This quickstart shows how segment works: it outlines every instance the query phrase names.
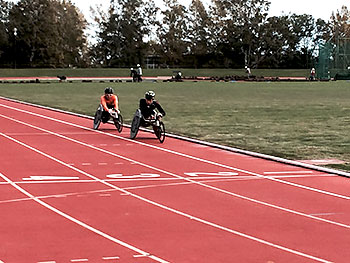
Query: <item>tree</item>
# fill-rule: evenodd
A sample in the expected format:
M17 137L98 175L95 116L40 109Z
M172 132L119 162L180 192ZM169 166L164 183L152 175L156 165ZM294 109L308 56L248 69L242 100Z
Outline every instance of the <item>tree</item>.
M156 24L156 15L158 10L152 0L148 1L140 0L111 0L110 6L107 15L101 12L94 18L100 28L98 33L97 42L92 49L92 54L95 58L95 63L105 66L124 67L137 64L143 64L145 54L147 50L147 38L151 31L151 25Z
M331 18L330 25L332 29L332 31L333 39L344 38L350 38L350 13L347 7L346 6L342 6L341 10L337 10L335 13L333 11Z
M205 61L207 56L211 51L211 42L210 44L212 22L201 0L193 0L189 8L188 17L187 28L189 44L189 52L193 58L192 65L196 68L201 66Z
M12 4L6 1L2 0L0 0L0 62L3 64L9 61L8 55L7 57L6 54L8 51L10 45L9 40L10 42L10 33L14 34L14 32L9 32L8 28L7 27L9 20L9 10L11 9L12 5Z
M86 24L84 17L70 1L44 0L21 0L11 8L9 15L9 30L17 29L16 51L19 62L22 66L37 67L66 67L70 65L81 66L86 42L84 31Z
M216 29L217 34L216 38L218 46L217 50L223 53L227 59L224 66L239 66L248 65L253 66L254 58L256 55L256 51L259 46L261 29L267 18L267 13L269 9L270 2L266 0L213 0L212 14Z
M260 67L267 67L276 68L281 66L281 62L284 54L285 49L288 48L288 39L287 37L290 32L290 28L288 18L288 16L281 16L279 17L275 16L267 19L266 23L263 25L261 30L262 32L260 40L259 50L257 55L255 58L255 64Z
M187 35L187 25L186 21L188 21L187 14L187 10L185 6L179 4L177 0L166 0L164 1L166 8L165 10L161 12L163 16L161 24L157 34L160 44L161 49L160 52L164 59L166 64L172 66L178 66L182 64L184 55L189 54L189 39Z

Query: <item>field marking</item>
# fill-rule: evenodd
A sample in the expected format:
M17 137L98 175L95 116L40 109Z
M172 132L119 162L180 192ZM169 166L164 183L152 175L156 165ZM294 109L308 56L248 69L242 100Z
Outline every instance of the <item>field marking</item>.
M69 261L74 262L88 262L88 259L72 259Z
M329 216L339 214L344 214L342 213L314 213L309 215L322 216Z
M6 181L13 187L28 197L32 200L45 207L55 213L82 227L107 239L117 244L127 248L140 254L146 255L150 254L146 252L129 244L109 235L83 222L54 207L46 203L40 199L36 197L27 191L16 184L0 172L0 177L4 180ZM151 259L153 259L158 262L167 263L169 262L167 261L166 261L155 256ZM24 146L23 144L20 145Z
M259 243L282 250L289 253L307 258L320 262L327 263L332 262L324 259L323 259L292 249L246 234L220 225L180 211L161 204L138 195L108 183L84 171L70 165L54 157L24 143L6 135L0 132L0 135L31 150L52 160L64 166L69 168L112 188L118 190L123 193L131 196L135 198L178 215L180 215L190 219L221 230ZM91 231L96 233L108 239L131 249L142 255L150 255L150 254L104 233L66 214L42 201L25 190L0 173L0 176L18 190L37 202L64 217ZM149 257L159 262L165 263L166 261L152 255ZM326 222L332 222L327 220L320 220ZM342 225L344 224L337 223L337 225ZM350 228L350 225L345 227Z
M140 258L147 257L150 255L133 255L134 258Z
M210 177L206 176L192 177L193 180L207 180L208 183L222 180L237 181L245 181L260 180L264 180L255 176L240 176L224 176L226 177L218 176L212 176ZM171 177L164 178L158 177L144 177L134 178L136 177L129 178L121 177L119 178L117 177L113 179L104 179L108 182L131 181L162 181L183 180L183 179ZM17 181L16 184L41 184L64 183L90 183L96 181L85 179L78 180L53 180L43 181L39 180L29 181L31 180L25 181ZM315 175L304 175L274 176L272 177L279 178L308 178L323 177L327 177L327 175L319 175L313 174ZM0 182L0 185L7 185L7 182ZM73 166L75 164L68 164ZM333 175L329 175L330 177Z
M238 176L238 173L232 172L220 172L216 173L202 172L185 172L184 174L189 176L192 177L199 177L200 175L204 175L221 176Z
M306 171L282 171L268 172L264 172L264 174L298 174L303 173L301 174L308 173L313 173L313 171L308 171L304 170Z
M135 161L129 158L91 145L62 135L21 121L11 118L4 116L0 114L2 116L13 121L39 130L46 131L60 138L79 144L98 151L111 155L138 165L140 165L151 169L189 182L223 193L229 195L245 200L262 205L294 214L316 220L325 222L346 228L350 228L350 226L344 224L329 220L308 215L304 213L287 208L275 205L252 198L241 195L228 191L190 179L158 168L152 166L138 161ZM5 134L1 133L0 134L7 138L20 144L26 145L27 148L33 148ZM51 159L56 160L55 158L36 149L33 151L35 151ZM67 167L81 171L75 167L69 165L64 163ZM107 183L100 179L97 181L107 184ZM62 164L64 162L58 161Z
M224 177L226 178L218 177L203 177L197 178L203 180L202 183L209 183L233 181L259 180L262 179L251 176L242 176L238 178L236 177ZM57 198L81 195L86 195L91 194L118 191L115 189L106 189L104 190L96 190L81 192L74 192L62 194L57 194L41 196L36 196L41 199L53 198ZM122 189L127 190L134 190L139 189L154 188L172 186L185 185L192 184L192 182L184 181L186 182L176 182L170 183L154 184L134 186L123 187ZM158 178L154 179L139 179L141 180L135 179L129 181L176 181L180 180L183 181L182 179L174 178ZM19 198L15 199L12 199L0 201L0 204L7 203L25 201L32 200L29 198ZM86 183L97 182L91 179L90 180L70 181L65 181L68 183L78 183L83 182L81 183ZM54 181L50 182L31 182L37 184L40 183L63 183L60 181ZM18 182L13 182L19 185L24 184L29 184L30 182L24 182L20 181ZM107 182L124 181L122 180L115 180L102 180ZM0 184L10 184L5 182ZM309 215L315 215L314 213Z
M236 235L269 246L282 250L289 253L311 259L320 262L327 263L332 262L324 259L323 259L292 249L279 245L270 242L235 230L233 230L205 220L171 208L158 203L115 186L104 182L98 178L83 171L76 168L70 166L64 162L57 159L56 158L42 152L13 138L8 137L13 141L18 143L23 146L47 157L50 159L54 160L64 166L68 167L100 182L124 193L146 202L174 213L196 221L213 227ZM0 172L0 177L7 182L16 189L24 194L34 201L63 217L91 231L116 243L126 247L140 254L151 258L159 262L165 263L166 261L152 255L124 242L113 237L82 222L46 203L37 197L34 196L16 184ZM1 136L5 134L0 133Z
M126 179L143 178L156 178L161 176L159 174L145 173L140 173L142 174L130 175L116 174L112 174L106 175L107 178L118 179Z
M22 180L27 181L36 181L53 180L57 181L58 180L78 180L81 178L77 177L73 177L57 176L31 176L28 178L22 178Z
M120 259L120 257L116 256L112 257L102 257L103 260L113 260Z
M134 140L133 140L112 134L106 133L98 130L94 130L77 124L71 123L39 114L25 110L15 108L4 104L0 104L0 106L22 112L35 116L46 119L56 122L86 130L91 131L113 137L121 139L132 143L134 144L126 144L129 145L137 144L166 152L180 156L191 159L228 169L253 175L258 177L288 185L306 190L313 191L319 193L324 194L343 199L350 200L350 196L345 196L311 187L306 186L286 181L277 178L264 176L264 175L249 171L222 164L182 153L152 145L147 144ZM6 116L1 114L1 116L5 118L12 119Z

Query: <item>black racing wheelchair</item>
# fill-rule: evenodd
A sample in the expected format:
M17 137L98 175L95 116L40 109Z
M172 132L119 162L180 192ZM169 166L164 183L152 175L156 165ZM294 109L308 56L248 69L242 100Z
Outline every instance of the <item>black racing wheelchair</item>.
M113 108L111 112L105 111L103 110L103 106L101 105L99 105L94 117L93 127L96 131L98 129L101 123L106 123L112 118L114 124L119 133L121 133L123 128L123 118L119 111L118 111L114 109Z
M164 124L161 119L162 115L159 113L154 112L154 115L147 119L143 117L140 109L137 109L133 118L131 125L130 134L130 138L133 139L135 138L139 130L140 126L146 127L151 126L152 126L154 133L160 142L161 143L163 143L165 139L165 128Z

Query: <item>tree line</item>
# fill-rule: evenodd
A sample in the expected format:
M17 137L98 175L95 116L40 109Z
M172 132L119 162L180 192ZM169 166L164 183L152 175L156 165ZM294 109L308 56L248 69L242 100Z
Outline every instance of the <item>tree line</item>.
M0 67L128 67L138 64L159 67L224 68L240 68L246 66L254 68L311 68L317 59L317 49L320 44L338 37L349 37L350 11L344 6L332 13L328 21L317 19L307 14L301 15L291 14L269 17L270 2L266 0L211 0L210 5L204 5L201 0L192 0L189 6L184 6L177 0L163 0L164 7L160 9L153 0L110 0L107 12L98 8L90 10L96 25L95 39L91 43L85 33L89 23L77 7L68 0L21 0L15 3L8 1L0 0Z

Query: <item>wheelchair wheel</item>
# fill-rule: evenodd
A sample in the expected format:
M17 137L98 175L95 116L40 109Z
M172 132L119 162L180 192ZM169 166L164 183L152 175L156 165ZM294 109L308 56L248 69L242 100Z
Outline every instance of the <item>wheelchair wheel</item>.
M100 110L98 109L95 114L94 119L93 125L93 129L96 130L99 128L101 121L101 116L102 118L101 114L102 115Z
M119 133L121 133L123 128L123 118L121 114L120 115L119 113L117 118L113 118L113 120L114 124L117 129Z
M165 139L165 127L162 121L161 123L160 121L159 126L153 126L153 129L155 134L158 139L159 139L160 143L163 143Z
M136 113L132 121L130 131L130 138L133 139L135 138L138 132L140 124L141 118Z

